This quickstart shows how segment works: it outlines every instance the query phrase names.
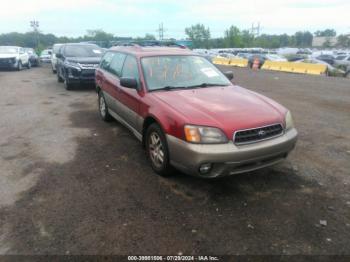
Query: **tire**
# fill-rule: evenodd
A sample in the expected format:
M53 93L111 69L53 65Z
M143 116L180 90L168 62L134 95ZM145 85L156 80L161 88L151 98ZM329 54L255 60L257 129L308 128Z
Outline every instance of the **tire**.
M72 90L73 88L73 84L71 83L69 83L68 79L67 81L67 76L64 80L64 86L66 90Z
M57 73L57 71L53 69L52 68L52 73L55 74Z
M99 91L98 96L98 103L100 116L102 120L106 122L110 122L112 120L112 116L110 115L108 110L108 106L106 102L105 98L102 92L103 91Z
M166 138L162 130L158 124L154 123L148 127L145 138L146 142L145 141L147 155L149 160L151 164L152 169L159 175L164 176L168 176L172 174L173 169L170 164L169 157L169 153Z
M348 79L350 79L350 71L346 73L345 77Z
M17 71L21 71L23 67L22 64L22 62L20 61L18 61Z
M57 74L57 82L62 83L63 81L62 77L60 75L58 71Z
M32 66L30 61L28 61L27 65L27 69L31 69Z

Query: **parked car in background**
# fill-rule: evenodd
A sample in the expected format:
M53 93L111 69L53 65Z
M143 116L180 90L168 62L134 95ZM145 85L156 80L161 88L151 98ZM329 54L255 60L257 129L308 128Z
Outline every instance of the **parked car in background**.
M276 54L266 54L265 56L266 60L280 62L286 62L289 61L285 58Z
M348 67L347 65L346 74L345 72L345 77L350 79L350 64Z
M344 55L336 57L335 62L334 60L334 65L341 68L346 69L350 66L350 55Z
M334 58L332 55L324 54L323 54L318 56L317 55L316 59L319 60L323 61L331 65L335 64L334 63Z
M68 90L72 89L74 85L85 83L95 83L95 70L98 66L100 62L102 56L104 52L101 48L96 45L92 44L65 44L60 47L59 51L56 55L57 59L57 78L58 82L64 82L64 87Z
M31 66L28 53L25 52L24 48L16 46L0 46L0 68L11 69L17 69L19 72L25 65L28 69L32 67Z
M40 61L44 63L51 63L51 59L52 51L51 49L46 49L42 51L40 55Z
M96 72L96 89L98 93L99 111L102 119L108 121L114 118L129 128L144 145L153 170L160 175L169 175L173 166L187 174L208 178L231 175L259 169L276 163L286 158L295 145L298 136L290 112L273 100L246 89L233 85L230 81L233 77L232 71L224 74L203 57L190 51L178 48L150 47L120 47L107 50Z
M31 66L38 66L40 65L40 61L39 56L38 56L33 48L24 48L25 52L27 52L29 56L29 60L31 64Z
M51 63L52 68L52 72L55 74L57 71L57 67L56 69L57 63L57 59L56 55L59 51L60 47L64 44L54 44L52 48Z

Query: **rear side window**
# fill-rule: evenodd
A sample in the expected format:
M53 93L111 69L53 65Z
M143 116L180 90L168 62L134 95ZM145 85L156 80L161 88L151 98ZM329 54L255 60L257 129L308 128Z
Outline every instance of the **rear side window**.
M128 55L125 61L123 68L122 76L125 77L130 77L135 78L138 82L139 80L139 74L137 62L136 58L132 56Z
M115 54L114 52L107 52L103 57L100 64L100 68L104 69L105 70L109 70L109 67L113 58Z
M113 58L112 58L111 62L109 66L109 71L119 77L121 76L121 73L125 58L126 58L126 55L121 53L115 53Z

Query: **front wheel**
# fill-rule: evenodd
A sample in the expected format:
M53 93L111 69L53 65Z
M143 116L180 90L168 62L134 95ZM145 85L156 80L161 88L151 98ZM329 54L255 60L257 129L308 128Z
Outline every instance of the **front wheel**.
M30 69L32 66L30 61L28 61L27 65L27 69Z
M22 69L22 62L20 61L18 61L17 71L21 71Z
M63 81L63 79L60 75L59 71L57 71L57 82L62 83Z
M147 154L151 164L153 170L158 174L162 176L167 176L171 175L173 169L170 164L168 148L166 138L163 132L158 124L153 124L147 129L146 136L146 148Z
M66 90L72 90L73 88L73 84L71 83L67 80L67 76L64 80L64 86Z

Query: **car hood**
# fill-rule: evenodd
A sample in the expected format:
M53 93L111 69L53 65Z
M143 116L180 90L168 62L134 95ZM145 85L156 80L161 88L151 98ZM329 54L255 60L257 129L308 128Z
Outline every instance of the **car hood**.
M0 58L16 58L19 56L16 54L0 54Z
M276 102L268 98L243 88L236 86L229 86L227 87L216 87L186 90L162 91L152 93L155 97L168 105L183 115L188 124L211 126L221 128L229 138L237 130L253 128L279 123L284 124L284 117L287 110Z
M70 57L66 58L67 61L75 63L88 64L99 64L101 59L100 57Z

